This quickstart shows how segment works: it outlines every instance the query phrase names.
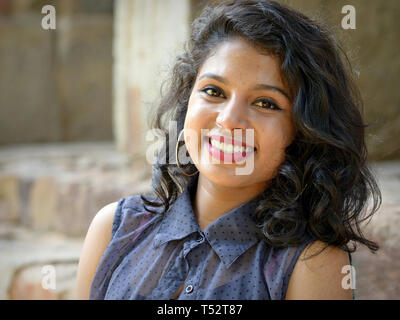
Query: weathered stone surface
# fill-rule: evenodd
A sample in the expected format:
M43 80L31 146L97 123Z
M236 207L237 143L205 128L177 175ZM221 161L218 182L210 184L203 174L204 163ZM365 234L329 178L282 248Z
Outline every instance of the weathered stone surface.
M393 161L376 163L371 167L377 177L378 183L382 193L382 205L378 211L373 215L368 224L364 223L362 229L367 239L374 241L381 247L377 252L373 253L364 245L357 244L357 248L356 252L352 254L353 258L353 262L356 272L356 288L355 293L356 299L362 300L367 299L400 299L400 232L400 195L398 191L400 190L400 162Z
M21 270L17 271L12 280L9 292L9 298L12 300L65 300L76 299L76 287L77 265L76 263L54 263L56 264L34 265L25 267Z
M113 128L118 150L136 154L144 155L147 143L145 139L148 128L147 118L150 110L154 107L159 99L161 82L166 79L166 71L189 35L190 1L186 0L168 0L164 1L150 0L146 1L136 0L117 0L115 4L114 34L113 99L113 117L114 121Z
M357 247L357 251L352 254L354 268L356 273L355 290L355 299L360 300L396 300L400 299L400 258L399 249L393 249L386 246L384 241L375 236L368 239L378 242L381 247L376 253L372 253L367 247L361 245Z
M76 296L75 288L76 284L76 270L83 242L83 238L68 238L61 234L53 232L37 232L15 225L3 223L0 227L0 299L50 299L54 298L61 299L71 299ZM47 289L49 272L46 268L48 265L53 266L56 274L55 282L56 286L55 290L45 290L42 285L43 282Z
M90 223L96 212L109 203L117 201L123 197L142 192L147 192L150 188L150 177L151 165L146 163L143 159L134 159L127 155L121 154L116 151L111 143L101 144L50 145L34 148L27 146L5 148L0 151L0 166L2 170L0 174L0 182L4 182L0 186L5 199L0 206L0 216L11 221L14 214L19 213L21 225L43 231L48 230L58 231L70 236L80 236L85 234ZM14 182L14 189L19 188L13 192L9 180ZM9 179L14 176L14 180Z
M66 141L106 141L112 139L111 85L112 63L112 41L113 21L111 13L57 15L56 30L43 30L41 24L43 16L40 7L30 10L31 3L22 1L14 9L16 14L5 17L0 15L0 71L0 106L0 144Z
M110 14L76 14L59 18L57 24L56 61L57 84L58 94L61 101L62 116L61 120L63 131L63 141L103 141L112 139L111 85L112 69L112 32L113 20Z
M399 192L400 188L400 163L395 161L390 162L382 162L372 167L376 175L382 194L382 204L380 208L367 225L366 221L364 228L365 232L375 236L379 237L386 247L396 250L400 250L400 196Z
M0 176L0 221L17 221L20 216L20 211L21 203L19 194L18 177L13 175Z
M369 125L367 129L367 142L371 154L370 159L381 160L400 159L400 92L397 87L400 80L400 61L398 57L400 50L399 34L400 30L400 3L396 0L379 1L369 0L354 0L350 3L345 0L330 1L316 0L290 0L285 2L309 16L314 17L319 21L328 25L335 33L345 51L348 55L356 74L358 73L357 83L361 91L365 106L364 112L366 121ZM344 30L341 26L341 20L346 15L342 13L342 8L349 4L355 7L356 13L356 29Z
M11 1L12 13L15 14L19 14L23 13L34 12L34 10L38 13L43 5L45 5L45 1L43 0L13 0Z
M5 16L11 14L11 8L12 8L11 4L11 0L4 0L0 2L0 15L4 15Z
M45 230L50 228L57 212L57 204L58 198L56 184L52 177L40 177L34 181L30 194L29 208L30 210L30 217L32 221L32 227L37 229L41 229Z
M61 138L60 116L60 106L55 95L56 90L53 70L52 41L53 35L52 31L45 32L41 27L41 17L40 13L20 15L13 17L0 17L0 93L0 144L7 144L25 142L57 141Z

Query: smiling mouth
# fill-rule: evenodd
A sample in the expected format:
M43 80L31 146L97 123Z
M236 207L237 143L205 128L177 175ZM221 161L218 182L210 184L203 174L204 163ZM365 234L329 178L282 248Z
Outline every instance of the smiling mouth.
M235 144L234 144L227 142L223 142L225 141L223 140L228 138L221 137L217 137L218 139L212 138L214 137L209 137L209 144L226 154L241 153L245 152L248 153L258 150L256 148L250 147L246 147L246 143L236 142L235 140Z
M223 141L225 137L219 137L218 136L219 140L208 137L208 150L210 155L217 160L222 161L227 163L231 163L240 162L244 160L250 155L256 152L258 148L249 147L245 147L246 144L241 142L235 141L235 144L228 143Z

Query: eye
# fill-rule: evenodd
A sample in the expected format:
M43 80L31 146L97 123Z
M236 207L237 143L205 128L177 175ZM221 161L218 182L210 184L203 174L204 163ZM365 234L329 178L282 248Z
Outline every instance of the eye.
M224 97L221 90L219 88L212 86L207 86L206 88L199 90L202 92L203 92L212 97Z
M264 109L278 110L282 110L276 103L268 99L259 99L255 104L261 108Z

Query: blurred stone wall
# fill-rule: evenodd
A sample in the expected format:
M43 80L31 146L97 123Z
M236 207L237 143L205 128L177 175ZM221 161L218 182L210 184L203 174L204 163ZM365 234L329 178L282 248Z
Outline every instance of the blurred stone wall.
M149 116L155 109L160 96L160 89L163 82L169 75L169 71L176 55L180 53L183 43L189 36L189 29L191 8L189 0L116 0L115 5L114 61L113 86L114 130L118 150L134 154L145 154L149 142L145 139L149 128L148 124Z
M168 74L171 61L190 32L189 23L196 17L207 2L203 0L152 0L148 1L130 0L55 0L51 2L57 9L57 30L45 30L41 29L41 8L49 2L45 0L0 0L0 140L0 144L43 142L114 140L119 150L130 153L145 154L148 113L157 105L161 83ZM367 140L371 160L400 159L400 93L397 87L400 80L400 53L399 30L400 2L396 0L353 0L349 3L343 0L279 0L330 26L337 36L359 76L357 80L364 98L367 127ZM356 10L356 30L345 30L341 29L342 6L352 4Z
M112 117L111 94L112 64L113 4L113 0L56 0L52 1L24 0L0 0L0 144L78 141L97 141L112 140ZM56 30L44 30L41 26L42 18L46 15L41 13L42 6L52 4L56 10Z
M400 93L398 89L400 82L400 2L396 0L353 0L349 1L343 0L284 0L283 2L326 24L334 31L342 46L347 53L355 71L360 74L357 80L365 103L364 117L369 126L366 131L366 135L371 160L379 160L400 159ZM341 13L344 5L352 5L356 11L356 29L350 29L344 30L341 26L342 18L346 15Z

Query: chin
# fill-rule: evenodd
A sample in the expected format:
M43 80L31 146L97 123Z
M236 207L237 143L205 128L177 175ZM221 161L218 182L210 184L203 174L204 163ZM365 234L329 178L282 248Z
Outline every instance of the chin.
M208 168L200 168L199 170L204 177L208 180L216 184L227 187L239 187L251 185L258 182L255 178L257 175L255 171L250 175L239 175L235 174L235 166L229 167L231 168L226 167L218 166L220 167Z

